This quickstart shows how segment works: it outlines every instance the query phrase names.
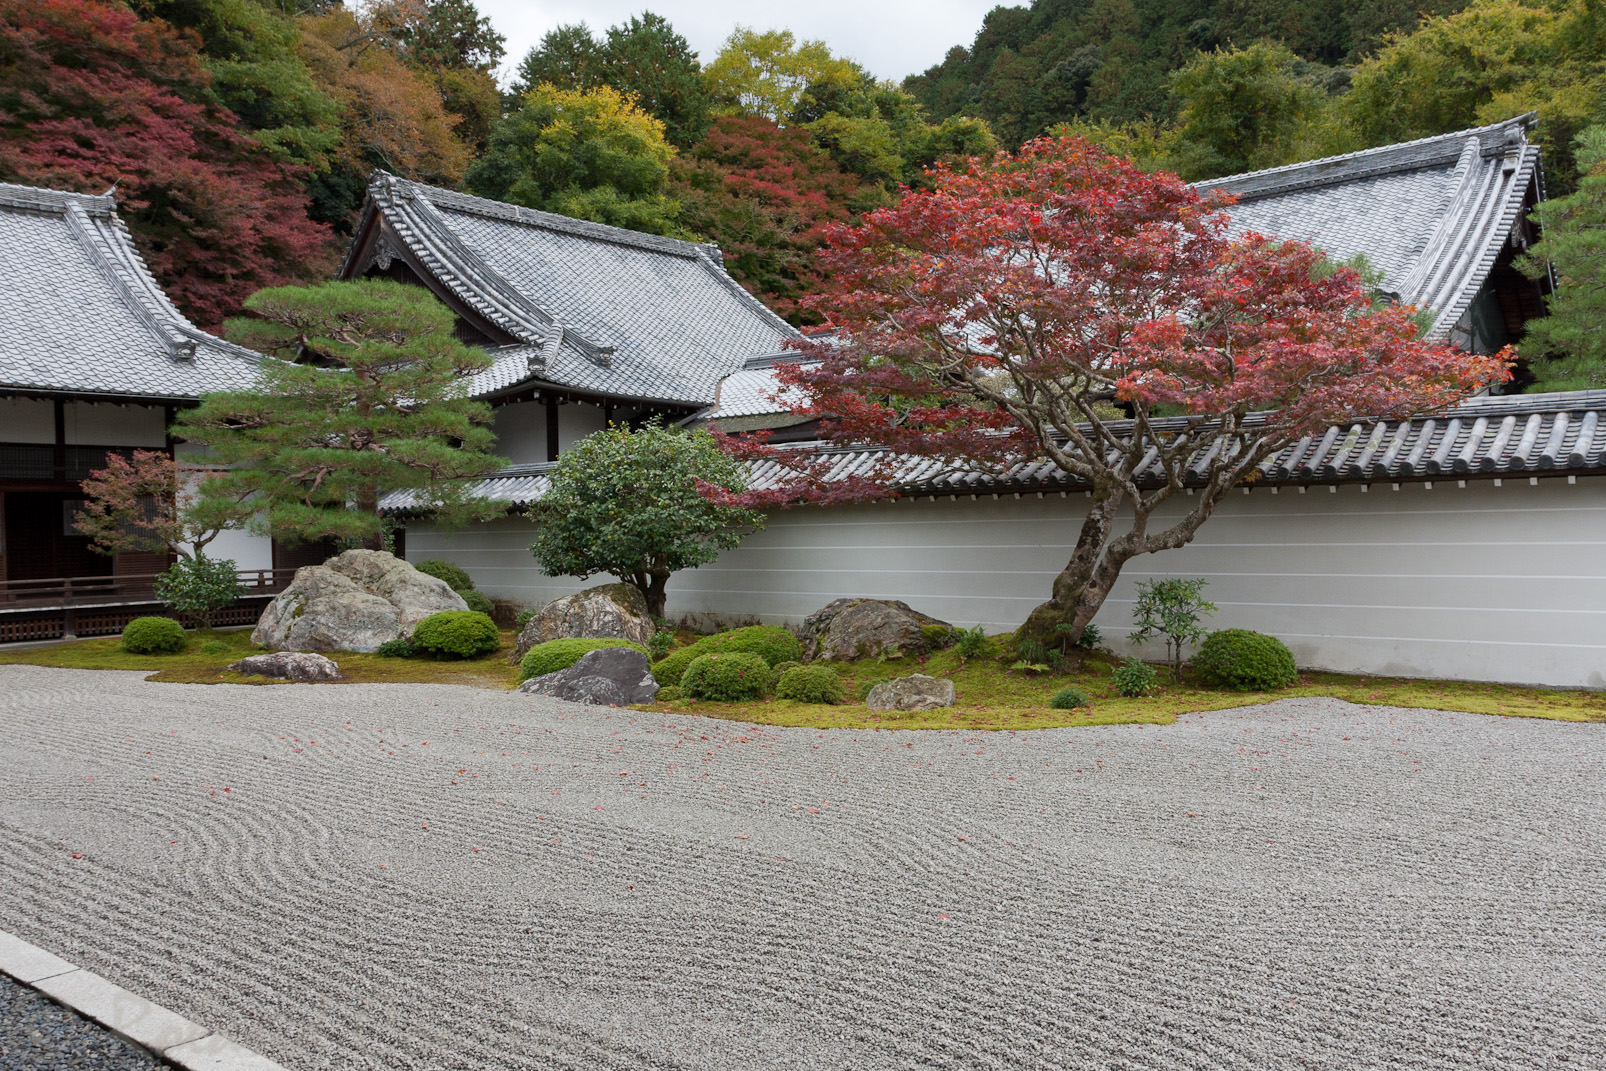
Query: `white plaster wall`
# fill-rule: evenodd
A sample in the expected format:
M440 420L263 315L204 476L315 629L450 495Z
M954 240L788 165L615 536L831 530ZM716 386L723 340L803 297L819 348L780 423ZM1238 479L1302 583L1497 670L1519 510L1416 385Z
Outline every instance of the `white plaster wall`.
M55 440L54 409L53 402L46 400L6 397L0 399L0 441L15 443L54 444Z
M1161 575L1206 577L1206 596L1221 608L1210 624L1269 632L1287 641L1304 667L1354 672L1606 688L1606 477L1567 483L1565 478L1488 482L1376 485L1367 493L1354 486L1232 495L1188 547L1131 561L1097 620L1108 638L1119 642L1128 631L1135 583ZM1013 628L1045 597L1079 527L1084 498L1046 498L916 499L874 505L780 511L768 527L710 566L677 574L669 588L670 614L794 623L835 597L894 597L945 620L1000 631ZM409 558L444 557L465 567L489 595L535 605L584 585L576 581L541 577L529 553L530 522L508 518L445 536L415 525L408 530Z
M162 406L122 405L107 403L70 402L64 406L65 442L70 445L85 445L164 448L166 443L165 414Z
M518 402L498 407L493 410L493 430L497 438L496 453L515 464L533 464L547 461L546 422L545 404L540 402ZM562 423L560 415L560 432Z

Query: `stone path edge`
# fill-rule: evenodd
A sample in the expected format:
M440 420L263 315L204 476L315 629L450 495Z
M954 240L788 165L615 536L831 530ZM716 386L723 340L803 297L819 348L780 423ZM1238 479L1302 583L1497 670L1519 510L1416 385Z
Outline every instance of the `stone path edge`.
M0 971L185 1071L287 1071L276 1063L166 1009L0 929Z

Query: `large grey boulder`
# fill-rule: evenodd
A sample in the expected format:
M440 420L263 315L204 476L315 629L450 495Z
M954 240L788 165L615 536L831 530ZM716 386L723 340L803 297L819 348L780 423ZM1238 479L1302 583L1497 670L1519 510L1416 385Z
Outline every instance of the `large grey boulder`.
M934 709L954 706L956 697L953 680L918 674L882 682L871 688L866 699L866 706L873 710L888 710L905 711Z
M849 660L872 658L892 658L928 651L953 628L947 623L914 610L904 602L892 600L856 599L838 599L806 618L801 632L806 659Z
M651 702L657 695L658 685L652 674L647 656L631 648L604 648L589 652L568 668L524 681L519 689L522 693L540 695L595 705L620 706Z
M466 610L468 605L445 582L417 571L411 564L388 553L368 550L349 550L320 565L299 568L291 584L266 607L251 635L254 643L277 650L373 652L384 642L406 637L422 619L441 611Z
M532 646L552 640L567 638L620 638L647 646L657 629L650 616L645 598L637 587L621 583L592 587L550 602L520 631L510 662L517 663Z
M303 652L282 651L250 656L229 665L229 669L244 675L257 675L299 681L325 681L341 679L338 664L321 655Z

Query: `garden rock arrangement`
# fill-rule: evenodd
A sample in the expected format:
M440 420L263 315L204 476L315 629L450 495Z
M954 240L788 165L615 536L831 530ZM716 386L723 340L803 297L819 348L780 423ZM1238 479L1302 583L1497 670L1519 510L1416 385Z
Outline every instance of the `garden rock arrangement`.
M291 585L267 606L251 636L254 643L277 650L374 652L385 642L406 637L421 620L437 612L467 610L467 603L443 581L419 572L407 562L383 551L349 550L320 565L299 568Z
M228 665L229 670L245 675L257 675L297 681L322 681L339 680L342 676L336 663L321 655L303 652L281 651L272 653L250 656Z
M916 611L899 600L837 599L805 619L802 630L805 658L847 661L868 658L889 658L925 651L940 644L953 630L947 623Z
M594 587L549 602L520 632L510 661L516 663L533 646L556 639L575 638L619 638L646 645L651 643L656 628L650 616L645 598L635 586L619 583Z
M873 710L886 710L907 711L936 709L955 705L956 696L954 683L950 680L919 674L879 683L870 690L866 698L866 706Z
M637 650L626 647L609 647L589 652L568 668L527 680L520 686L520 692L597 705L621 706L650 702L658 695L658 684L652 674L648 657Z

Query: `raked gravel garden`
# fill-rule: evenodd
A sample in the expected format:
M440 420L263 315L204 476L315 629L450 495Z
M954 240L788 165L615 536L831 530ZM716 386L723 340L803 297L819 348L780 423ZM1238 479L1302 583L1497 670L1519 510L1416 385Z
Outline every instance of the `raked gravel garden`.
M1599 725L1356 704L1314 696L1178 716L1173 724L1093 724L1033 731L891 731L765 726L678 711L593 708L486 686L356 683L268 687L160 683L139 673L0 667L0 926L298 1070L565 1068L1591 1068L1606 1051L1605 763Z

